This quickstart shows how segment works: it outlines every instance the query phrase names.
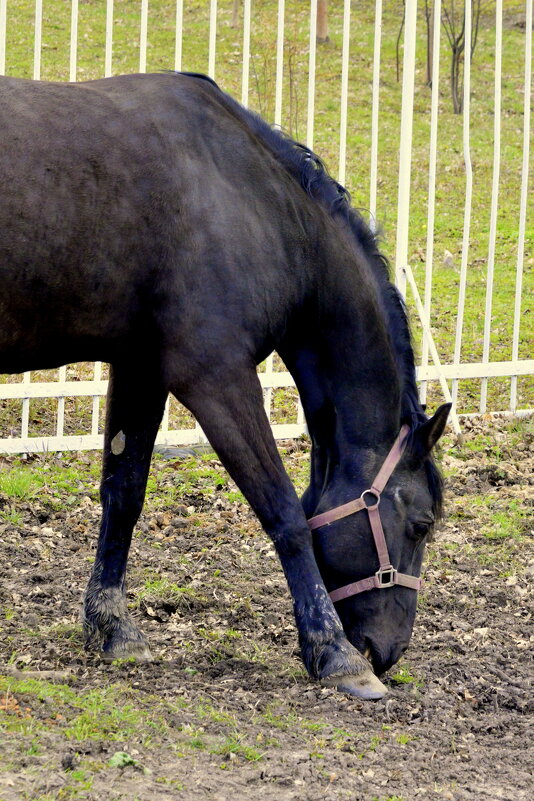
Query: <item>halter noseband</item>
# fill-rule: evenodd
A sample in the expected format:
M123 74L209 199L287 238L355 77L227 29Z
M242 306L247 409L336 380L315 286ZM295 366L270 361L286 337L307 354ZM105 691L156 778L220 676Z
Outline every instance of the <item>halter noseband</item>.
M405 448L410 429L408 425L403 425L398 436L370 488L363 491L359 498L308 519L309 529L314 530L362 510L367 510L373 536L379 559L379 568L374 575L356 582L344 586L329 593L331 600L336 602L356 594L373 589L383 589L399 585L419 590L423 583L420 578L398 572L391 564L379 511L380 496L390 477L401 458ZM376 498L374 503L365 501L370 498Z

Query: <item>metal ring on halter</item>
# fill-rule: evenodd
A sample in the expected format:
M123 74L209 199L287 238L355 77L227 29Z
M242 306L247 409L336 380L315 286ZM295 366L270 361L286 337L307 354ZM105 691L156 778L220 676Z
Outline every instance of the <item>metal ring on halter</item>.
M365 489L361 494L360 499L365 503L365 507L369 510L375 509L379 506L380 500L380 493L373 489ZM373 495L376 499L376 503L374 504L368 505L364 496L367 494Z
M392 587L395 583L395 577L397 570L390 565L383 568L380 568L375 574L378 584L379 589Z

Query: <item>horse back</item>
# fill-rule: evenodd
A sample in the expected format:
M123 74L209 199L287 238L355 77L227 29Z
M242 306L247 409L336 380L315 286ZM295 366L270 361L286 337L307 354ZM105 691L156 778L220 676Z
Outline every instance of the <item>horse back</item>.
M76 84L59 84L0 78L0 124L3 140L0 167L4 188L0 202L0 372L19 371L47 364L86 359L112 360L114 349L139 341L186 338L199 325L233 329L234 340L242 342L246 330L251 349L261 348L266 337L275 338L302 289L309 254L307 229L314 205L290 176L260 144L239 115L225 104L224 95L206 81L179 75L137 75Z

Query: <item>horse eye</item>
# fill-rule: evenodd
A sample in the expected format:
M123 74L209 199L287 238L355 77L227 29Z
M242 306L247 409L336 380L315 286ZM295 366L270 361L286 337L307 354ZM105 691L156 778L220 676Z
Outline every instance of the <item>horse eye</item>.
M430 530L431 526L431 522L427 521L427 522L420 521L412 523L409 527L409 532L414 538L418 539L422 539L427 536Z

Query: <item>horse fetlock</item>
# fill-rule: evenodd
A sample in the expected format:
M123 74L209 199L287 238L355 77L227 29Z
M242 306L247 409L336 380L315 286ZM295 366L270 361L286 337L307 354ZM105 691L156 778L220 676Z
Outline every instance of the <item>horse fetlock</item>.
M116 659L123 659L132 658L140 662L147 662L153 659L147 642L142 633L137 627L129 616L120 618L108 619L101 621L102 625L97 625L91 620L84 618L83 622L86 651L97 651L105 662L110 662Z
M145 638L128 614L125 596L118 588L101 588L90 582L84 599L83 622L86 650L98 651L105 662L120 658L133 658L137 661L151 661L152 657Z
M127 605L124 593L121 589L114 587L102 588L97 579L91 578L85 593L83 603L83 617L84 625L87 629L100 631L104 637L108 630L112 631L116 627L117 622L128 617Z
M325 642L324 637L308 637L305 643L301 643L302 655L306 668L312 677L321 680L330 676L357 675L369 670L369 662L358 650L351 645L343 633L338 633L335 637Z

